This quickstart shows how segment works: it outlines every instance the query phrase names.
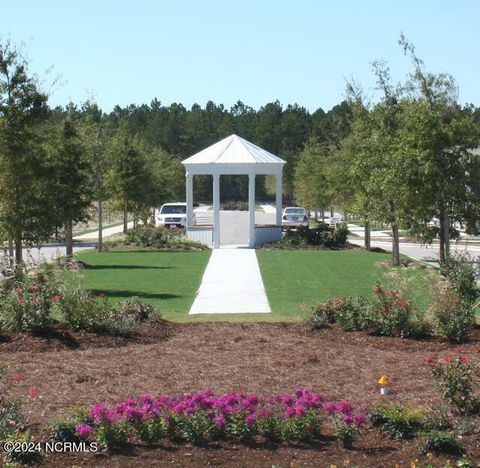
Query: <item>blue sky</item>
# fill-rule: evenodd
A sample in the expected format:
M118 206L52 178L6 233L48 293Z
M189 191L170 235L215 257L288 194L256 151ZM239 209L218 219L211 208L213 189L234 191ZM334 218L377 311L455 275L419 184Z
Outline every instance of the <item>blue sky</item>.
M230 106L239 99L255 108L278 98L282 104L297 103L313 111L319 107L327 110L344 98L345 78L354 77L368 92L375 86L369 62L380 57L388 60L394 79L402 80L411 67L397 43L401 31L414 43L429 71L453 73L459 87L460 102L480 103L479 85L480 67L480 0L449 1L439 0L291 0L204 0L200 1L172 0L99 0L95 1L19 0L3 4L0 19L1 37L26 44L32 68L53 92L50 103L65 105L70 100L79 103L93 96L104 110L109 111L116 105L149 103L155 97L164 103L181 102L189 107L196 102L203 105L210 100ZM60 84L52 88L50 84L56 75L61 75ZM49 75L44 72L53 67Z

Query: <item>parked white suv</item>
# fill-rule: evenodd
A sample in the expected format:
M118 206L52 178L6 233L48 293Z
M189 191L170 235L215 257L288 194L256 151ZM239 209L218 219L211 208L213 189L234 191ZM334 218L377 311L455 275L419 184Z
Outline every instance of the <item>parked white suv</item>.
M186 203L175 202L177 203L166 203L157 211L156 216L156 224L161 226L172 227L185 227L187 219L186 213L187 207ZM192 225L195 221L195 216L193 212L192 217Z

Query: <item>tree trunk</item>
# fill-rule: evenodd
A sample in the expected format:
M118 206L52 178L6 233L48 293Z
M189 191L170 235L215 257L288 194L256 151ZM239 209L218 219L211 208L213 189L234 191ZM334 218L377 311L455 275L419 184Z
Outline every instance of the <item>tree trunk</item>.
M66 253L67 259L72 258L73 254L73 229L72 220L68 220L66 223L65 229L65 233Z
M103 249L103 206L102 201L99 200L98 203L98 250L100 253Z
M126 234L128 230L128 201L125 197L124 199L123 216L123 233Z
M318 216L318 209L315 209L314 213L314 217L315 221L319 222L318 221L319 219Z
M365 241L364 246L365 244L365 250L370 251L371 249L371 233L370 224L369 220L365 218L364 223L364 231Z
M444 218L444 241L445 251L444 253L446 262L449 259L450 255L450 234L449 230L450 226L450 222L448 214L445 211Z
M10 265L13 264L14 254L14 243L13 239L9 234L8 241L8 252Z
M332 205L330 208L330 217L333 218L334 216L334 208Z
M15 239L15 259L17 264L21 264L23 261L23 249L22 240L21 238L19 239Z
M392 230L392 246L393 264L397 266L400 265L400 257L399 236L399 230L398 225L395 221L391 226Z
M320 211L320 222L323 223L324 223L324 217L325 213L324 208L321 208Z
M439 221L439 262L442 266L445 262L445 229L444 225L445 219L444 212L442 211L440 212Z

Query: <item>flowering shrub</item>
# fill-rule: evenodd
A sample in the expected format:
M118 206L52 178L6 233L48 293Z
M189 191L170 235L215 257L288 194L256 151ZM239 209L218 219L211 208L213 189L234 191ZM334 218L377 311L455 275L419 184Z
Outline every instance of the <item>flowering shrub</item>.
M6 392L14 383L22 380L22 376L15 374L11 380L7 380L4 374L4 370L0 367L0 441L4 442L21 443L33 443L33 438L27 427L25 419L21 413L20 408L21 399L17 399L13 400L6 397ZM8 463L13 463L18 462L28 464L38 461L39 457L39 453L21 449L19 450L6 453L5 458Z
M417 336L423 334L423 325L417 316L415 308L413 308L409 300L405 298L403 292L396 290L385 290L381 285L377 283L374 289L374 299L371 306L370 315L368 319L369 325L375 333L385 336L397 336L406 337Z
M5 328L17 331L32 331L44 329L51 323L50 311L52 306L56 301L58 297L58 291L52 288L49 284L39 283L26 279L24 282L18 283L15 288L7 293L4 297L1 309L0 321Z
M323 328L328 323L338 322L345 331L357 331L365 329L368 325L367 316L367 311L369 304L368 299L363 297L355 298L345 296L332 299L326 303L318 305L312 309L312 314L310 317L310 323L313 328Z
M431 355L427 360L431 373L435 380L437 387L442 394L443 399L451 406L463 414L474 413L480 411L480 398L474 394L473 385L473 379L475 375L480 376L480 364L471 364L466 356L462 355L455 359L448 356L441 358Z
M346 447L350 447L358 433L358 429L366 423L366 408L362 407L356 408L348 402L332 403L326 402L320 394L304 389L297 389L293 395L275 395L264 398L257 395L240 392L229 393L216 397L210 390L178 398L164 395L154 398L148 395L133 399L129 398L111 408L101 404L95 404L83 418L70 419L70 428L74 425L76 437L95 440L107 448L126 444L129 435L135 435L145 443L152 443L162 439L184 440L196 444L202 444L215 440L234 440L240 442L248 442L260 437L270 441L302 442L311 442L320 439L323 421L329 418L337 428L337 437Z
M88 291L81 287L71 287L66 285L62 288L62 292L55 304L58 313L62 315L66 323L75 330L84 330L97 332L106 330L106 322L112 306L110 302L104 297L95 297Z
M312 328L323 328L329 323L338 322L344 330L349 331L370 330L379 335L409 337L422 335L426 333L426 326L419 318L415 309L400 290L386 290L377 284L374 290L374 298L370 299L363 297L343 297L335 298L326 303L320 304L312 309L312 313L309 319Z
M73 288L66 285L62 290L62 294L56 302L55 306L58 312L62 315L69 326L76 330L83 330L97 332L102 332L106 331L121 336L129 336L141 322L146 321L151 315L156 314L159 318L160 312L154 307L137 298L130 299L114 304L106 297L102 294L96 297L88 291L80 287Z

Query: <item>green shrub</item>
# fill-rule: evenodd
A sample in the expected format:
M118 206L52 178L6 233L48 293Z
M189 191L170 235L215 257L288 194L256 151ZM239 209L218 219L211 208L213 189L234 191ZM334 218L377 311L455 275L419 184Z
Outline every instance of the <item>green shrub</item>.
M335 321L334 307L333 305L336 298L326 303L322 303L315 306L311 308L311 314L308 320L310 324L313 329L319 329L327 327L329 323L334 323ZM341 298L336 300L342 300Z
M446 453L456 455L464 453L464 449L462 446L452 433L446 432L434 431L436 432L430 432L425 434L425 440L422 446L422 451L424 452L435 451L433 452Z
M370 306L370 301L364 297L353 298L351 297L347 297L335 308L334 313L335 319L339 322L340 326L346 331L357 331L364 330L368 325L368 310Z
M104 423L100 424L95 430L95 435L96 439L101 446L106 449L109 450L117 448L121 448L125 446L128 440L128 428L127 423L123 422L114 424Z
M62 293L55 305L58 310L63 316L66 323L75 330L81 330L98 332L106 330L108 318L111 314L112 304L104 297L95 297L88 291L81 287L74 287L64 286L61 291Z
M209 441L214 440L218 434L218 429L206 411L198 411L187 417L180 417L177 423L177 429L184 439L196 445L202 445Z
M10 463L19 463L27 465L37 464L40 460L41 456L40 449L40 443L36 442L31 434L28 430L15 432L1 442L12 443L16 445L16 449L6 453L6 460Z
M334 234L334 245L338 247L345 246L348 236L349 233L348 228L346 223L342 223L335 229Z
M480 260L473 260L469 254L459 254L457 253L447 259L441 267L441 274L447 278L453 289L458 295L461 302L465 302L469 304L474 304L480 297L480 289L477 285L477 281L480 277Z
M399 405L392 406L377 406L370 414L370 418L374 427L375 427L395 438L412 439L424 426L424 411Z
M475 314L473 305L467 301L462 301L460 297L451 284L442 282L436 286L436 298L429 311L434 318L435 322L435 334L452 342L462 342L467 340L470 331L475 323Z
M131 424L138 436L144 443L149 444L156 442L163 439L167 437L168 433L167 423L162 419L153 419L150 421L139 421Z
M222 210L231 210L248 211L249 207L248 208L248 203L244 201L229 201L222 204Z
M315 247L338 248L344 247L346 243L348 233L348 229L342 225L335 230L334 230L322 222L318 227L313 228L307 227L300 227L293 229L287 228L279 242L272 244L267 244L267 248L302 248Z
M130 336L135 330L139 324L146 321L154 314L158 317L160 317L159 310L147 303L135 297L118 303L114 307L109 310L109 313L105 323L107 329L114 334L125 337Z
M74 418L67 418L69 419L62 420L55 423L50 427L50 432L51 436L55 441L66 442L80 442L81 438L77 435L76 428L77 420Z
M103 332L108 331L117 335L126 337L130 336L137 326L141 323L147 320L153 314L160 316L158 309L143 301L137 298L133 298L114 304L102 295L98 297L93 296L90 292L80 287L71 288L66 286L63 290L63 294L57 302L56 306L63 316L67 324L75 330L81 330L97 332Z
M170 228L162 226L158 227L151 225L140 225L129 230L125 242L129 244L133 244L140 247L146 247L160 249L185 250L202 250L207 248L206 246L191 241L185 237L185 230L181 228Z

